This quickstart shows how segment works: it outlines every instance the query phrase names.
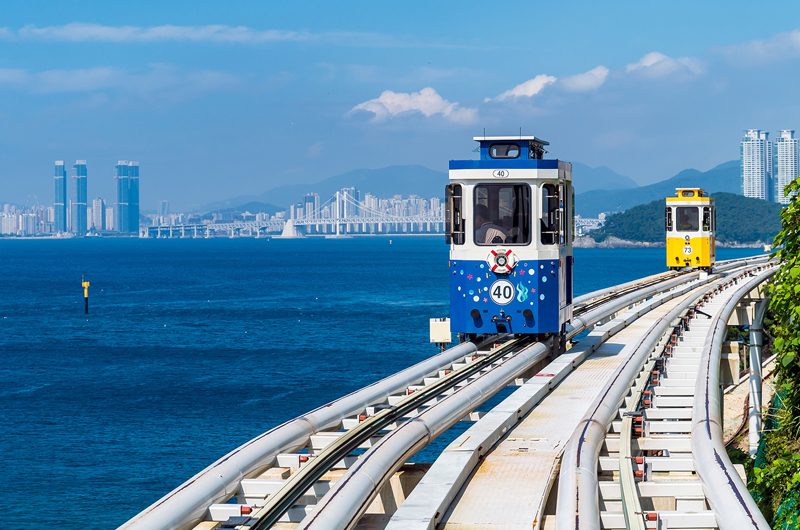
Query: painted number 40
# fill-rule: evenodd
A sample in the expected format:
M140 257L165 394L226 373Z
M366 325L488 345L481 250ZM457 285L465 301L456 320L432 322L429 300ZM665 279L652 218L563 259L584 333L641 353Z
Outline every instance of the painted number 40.
M494 282L490 288L490 294L493 302L499 305L505 305L509 303L514 299L515 293L515 289L512 283L507 280L499 280Z

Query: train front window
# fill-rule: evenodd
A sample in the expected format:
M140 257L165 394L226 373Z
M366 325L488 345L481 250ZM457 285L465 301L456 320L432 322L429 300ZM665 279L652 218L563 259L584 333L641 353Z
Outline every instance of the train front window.
M676 207L676 217L677 231L690 232L695 232L700 230L700 219L698 207Z
M490 158L501 159L514 159L520 157L520 147L516 144L492 144L489 149Z
M474 187L474 204L473 233L475 245L527 245L530 241L531 226L530 219L531 215L530 186L522 184L487 184Z

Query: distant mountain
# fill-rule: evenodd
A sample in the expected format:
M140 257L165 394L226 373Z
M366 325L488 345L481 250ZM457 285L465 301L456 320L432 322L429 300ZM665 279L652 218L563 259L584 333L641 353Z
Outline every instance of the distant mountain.
M255 214L256 213L266 213L272 215L285 209L272 204L254 201L234 207L222 209L221 208L220 213L242 213L247 212Z
M448 182L448 173L433 170L417 165L412 166L393 166L377 169L358 169L311 184L288 184L273 188L259 195L242 196L206 204L199 207L201 211L230 208L234 208L253 201L273 204L285 209L290 205L301 201L304 194L311 193L319 193L322 204L339 189L354 186L364 193L370 193L381 198L387 198L397 195L407 196L413 194L425 198L444 197L444 188Z
M606 166L601 166L594 168L588 166L577 162L572 162L572 182L575 189L578 194L593 190L611 190L635 188L639 186L635 181L627 177L618 174Z
M781 208L780 204L724 192L711 193L714 199L717 212L717 240L726 243L736 242L740 243L771 242L781 228L780 212ZM649 203L635 206L622 213L612 215L608 217L604 228L590 233L591 237L600 242L610 236L633 241L660 242L665 241L664 216L665 200L662 198Z
M736 194L740 192L740 171L739 161L731 161L719 165L709 171L703 172L693 169L684 170L671 178L654 184L628 189L623 192L611 190L594 190L583 193L576 183L576 198L575 202L576 212L583 217L597 217L600 212L623 211L635 206L674 195L676 187L701 187L710 193L719 192L726 192Z

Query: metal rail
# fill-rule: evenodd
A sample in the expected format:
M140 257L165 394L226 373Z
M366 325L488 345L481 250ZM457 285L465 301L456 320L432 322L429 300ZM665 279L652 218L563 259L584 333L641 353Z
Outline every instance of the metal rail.
M262 530L274 524L313 484L337 462L381 429L371 428L364 421L357 428L360 432L349 431L330 445L318 456L294 474L282 488L268 499L266 504L252 517L259 521L249 528L253 530ZM654 295L653 285L667 283L669 288L688 282L697 277L699 273L689 275L679 273L645 282L611 293L602 303L611 306L602 311L596 306L578 308L577 315L594 314L592 319L584 317L580 327L571 329L568 333L568 339L581 332L589 325L634 303ZM404 402L410 400L411 410L419 408L419 401L425 397L415 392L415 400L410 395ZM543 347L540 354L518 369L521 370L544 357L549 350ZM378 425L388 410L384 411L366 421ZM431 392L438 395L431 384L421 392ZM412 443L407 447L403 446L402 455L411 450ZM403 416L392 416L396 419L382 420L388 424ZM403 426L391 434L395 438ZM321 458L329 451L332 453L325 459ZM453 377L458 373L453 371L448 377ZM373 494L377 489L377 485L373 484ZM360 507L366 509L363 499ZM444 380L439 380L436 385L442 384ZM378 451L377 445L371 452ZM390 471L384 470L384 477ZM514 378L516 372L509 377ZM683 278L675 279L676 275ZM500 357L505 354L496 354Z
M462 344L409 368L270 430L231 452L158 501L122 526L120 530L168 529L189 528L204 518L209 505L224 502L233 496L241 479L256 476L265 469L273 466L277 453L296 452L308 445L311 435L340 425L343 418L356 415L370 405L383 402L387 395L395 394L420 381L425 377L450 365L458 359L477 352L481 346L503 338L499 335L481 337L476 341ZM639 280L606 289L603 303L595 302L578 307L576 311L579 326L570 330L570 338L586 328L589 316L605 314L609 302L613 300L622 301L640 300L652 295L640 296L660 283L665 290L681 273L676 274L661 276L643 281ZM576 304L600 292L596 291L575 299ZM688 274L683 274L684 281L689 281Z
M693 403L691 441L692 449L692 458L706 497L721 530L734 530L747 528L767 530L771 528L749 493L745 485L734 469L725 449L722 438L721 395L719 388L719 369L721 349L727 330L728 319L741 298L775 273L775 268L758 267L755 272L749 271L751 279L745 281L729 298L727 302L715 316L712 322L711 333L704 345Z
M664 340L664 332L681 321L678 317L701 299L732 285L734 281L728 276L695 291L704 293L684 302L651 327L631 354L628 361L620 367L607 386L606 391L597 399L571 439L564 452L559 485L556 530L599 529L601 525L597 494L598 489L597 460L608 426L620 411L619 404L627 398L628 407L623 412L620 437L619 472L622 504L626 527L632 529L644 529L645 525L633 474L631 458L630 437L633 419L628 413L635 411L641 394L647 383L647 369L639 383L634 385L631 397L625 398L636 375L640 372L655 344ZM733 294L731 311L741 297ZM727 265L725 269L741 266L740 261ZM754 262L762 263L765 259L759 258ZM722 322L723 329L727 321L726 317ZM717 357L717 373L719 366L719 357ZM761 266L750 270L761 270Z
M635 483L632 461L632 454L631 439L633 431L633 421L634 415L638 410L641 398L649 379L648 375L657 363L652 359L646 363L643 371L644 375L634 387L629 402L623 413L622 428L620 432L619 471L621 493L623 512L627 530L645 530L645 525L642 516L642 509Z
M341 530L352 528L379 490L400 466L422 446L450 425L444 425L448 412L436 410L445 407L448 403L442 402L429 409L420 416L402 426L371 449L359 462L323 500L308 517L301 522L296 530ZM497 374L494 384L506 382L536 362L543 359L548 349L541 344L536 345L504 361L502 366L507 368L503 374ZM655 293L654 288L643 289L636 296L630 295L606 303L611 307L591 311L595 319L599 320ZM453 482L453 488L458 489L470 471L456 465L445 478L440 476L438 481ZM446 499L436 498L429 518L418 522L422 526L430 525L438 517L437 512L441 513L446 510ZM621 329L641 315L664 302L655 300L640 309L633 309L633 315L622 324ZM473 382L469 386L489 387L492 383L490 373ZM478 449L479 454L488 451L494 440L484 442L474 442L475 447L480 443L485 450ZM593 351L613 334L602 336L587 353ZM514 408L517 421L523 417L522 408ZM519 359L525 353L538 347L540 351ZM458 402L450 404L452 410L458 407ZM686 278L672 282L689 282ZM501 429L496 426L487 430L493 431ZM459 396L451 396L448 400L456 400ZM463 409L452 416L465 413ZM467 396L461 402L473 398ZM462 392L470 390L466 386ZM356 503L350 499L360 499ZM590 322L588 315L583 315ZM478 404L472 401L473 407Z
M479 358L461 369L454 371L422 389L408 396L397 404L389 407L368 418L330 444L316 457L291 476L279 491L269 497L264 505L252 517L256 522L241 527L253 530L264 530L269 528L325 473L339 461L388 425L400 419L464 381L501 359L514 349L529 344L531 339L524 337L502 345L483 357Z
M190 527L205 517L209 505L224 502L232 497L242 479L251 477L274 464L278 453L299 451L307 445L311 435L339 425L343 418L362 412L365 407L384 400L386 396L405 390L408 386L416 383L428 375L451 365L454 361L477 352L479 348L502 337L492 336L461 344L404 370L271 429L227 454L121 526L120 530L180 529Z
M604 390L590 407L590 411L579 424L565 449L560 473L556 519L556 530L600 529L600 514L597 496L598 486L598 457L609 425L619 412L619 405L627 394L633 381L653 349L671 323L705 294L724 281L719 280L693 290L702 294L690 297L652 325L643 335L609 381Z

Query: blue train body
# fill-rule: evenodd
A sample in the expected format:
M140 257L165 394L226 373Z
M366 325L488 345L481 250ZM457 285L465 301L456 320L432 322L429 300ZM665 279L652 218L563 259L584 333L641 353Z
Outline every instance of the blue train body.
M451 315L450 329L463 334L499 333L532 334L561 333L572 316L572 253L574 196L571 184L571 164L556 160L542 160L545 142L534 137L480 137L480 160L455 160L450 162L450 182L446 190L447 239L450 244Z

